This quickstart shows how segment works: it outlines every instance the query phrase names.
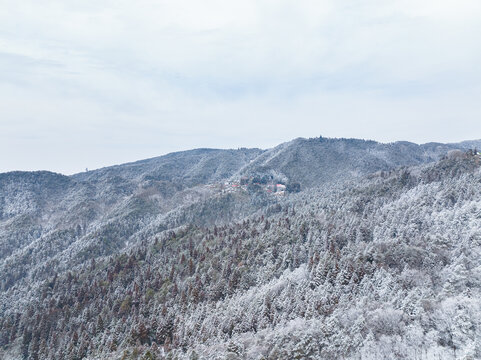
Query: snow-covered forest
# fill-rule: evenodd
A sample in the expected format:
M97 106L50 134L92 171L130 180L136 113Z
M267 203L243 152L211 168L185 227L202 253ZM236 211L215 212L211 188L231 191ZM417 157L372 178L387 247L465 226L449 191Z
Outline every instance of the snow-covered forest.
M390 151L368 142L331 141L320 139L319 143L356 158L331 169L351 174L335 182L322 161L307 169L286 173L311 148L291 144L268 152L240 150L229 155L237 161L236 165L216 173L215 159L225 154L203 155L204 162L192 161L187 171L168 178L169 161L162 165L163 177L144 174L140 183L133 168L146 163L129 166L133 174L121 176L123 169L106 169L98 175L86 173L71 177L39 173L34 179L18 181L20 174L3 174L0 221L0 359L393 359L480 359L481 351L481 160L475 151L454 151L442 156L449 147L422 149L423 159L404 143ZM261 171L299 181L302 191L278 198L255 190L223 193L205 185ZM441 159L431 163L437 153Z

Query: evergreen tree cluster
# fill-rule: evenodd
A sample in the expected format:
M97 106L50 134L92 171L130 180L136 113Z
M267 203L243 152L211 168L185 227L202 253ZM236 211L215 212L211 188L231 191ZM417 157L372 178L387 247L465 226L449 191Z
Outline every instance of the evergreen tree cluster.
M90 245L72 258L66 256L44 263L32 273L21 273L26 267L17 266L5 273L0 294L0 358L33 359L403 359L481 359L481 170L477 154L465 154L459 157L447 157L434 164L380 172L359 180L313 188L279 199L272 200L250 196L220 196L187 206L142 226L146 214L133 211L130 217L122 217L108 229L100 227ZM28 261L39 261L48 257L50 242L43 250L26 254ZM84 230L66 228L59 238L76 240ZM123 245L127 234L137 233L142 230L132 244ZM62 242L63 250L69 251L68 243ZM142 211L143 203L134 208ZM222 221L211 221L218 216Z

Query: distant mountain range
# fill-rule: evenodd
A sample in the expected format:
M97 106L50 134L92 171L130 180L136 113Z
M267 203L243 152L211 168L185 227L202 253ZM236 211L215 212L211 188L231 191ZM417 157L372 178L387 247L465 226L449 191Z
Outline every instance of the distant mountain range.
M296 139L267 150L242 148L237 150L196 149L67 176L46 171L26 172L19 171L0 174L0 350L0 358L67 358L67 353L59 353L61 346L69 346L77 358L94 358L99 354L106 358L123 350L133 351L137 344L145 356L147 346L164 346L160 349L149 350L151 354L192 354L189 349L199 351L201 335L196 333L196 345L175 343L174 334L179 337L179 318L173 319L172 328L154 342L154 330L137 342L121 331L114 342L105 324L99 328L75 332L76 340L71 338L78 323L70 321L87 308L89 321L108 313L110 327L123 319L133 326L138 326L139 308L132 315L121 308L131 308L137 291L153 291L156 313L171 313L162 307L180 296L200 296L185 276L192 276L191 281L206 282L222 270L228 281L246 281L243 288L218 289L219 294L203 300L206 305L249 290L252 286L265 286L281 275L279 268L255 267L262 275L254 281L242 278L251 271L242 267L240 259L228 269L222 261L211 270L199 268L199 258L214 256L211 251L223 252L223 246L232 246L224 252L226 257L239 256L231 253L246 240L264 236L267 243L290 235L291 227L274 235L269 224L289 222L299 237L281 248L286 252L272 255L272 247L263 256L284 258L291 270L307 266L312 252L303 245L309 234L300 228L318 220L317 231L328 239L336 231L315 218L304 220L292 213L296 207L307 213L310 206L316 207L320 199L356 189L358 182L364 184L363 190L355 190L352 203L347 194L337 200L348 202L355 217L377 201L368 188L375 182L399 184L379 196L387 201L382 211L390 212L388 196L400 196L419 185L421 178L441 182L477 168L477 156L467 160L462 156L455 161L447 154L481 147L481 139L454 144L397 142L388 144L355 139L320 138ZM109 288L105 294L112 292L110 307L120 300L114 314L99 309L95 315L87 296L81 306L56 285L56 279L74 279L77 295L86 280L113 283L113 269L120 260L120 269L124 269L123 259L140 252L142 260L135 258L143 272L138 279L122 280L131 300ZM163 261L177 271L177 267L162 255L164 250L170 257L184 256L178 284L171 276L169 286L163 290L160 284L148 288L144 272L158 267L154 261ZM287 185L286 196L277 196L265 190L269 183ZM367 224L360 224L352 234L354 240L373 233ZM82 336L96 339L98 352L93 347L81 350ZM37 328L41 322L49 323L50 335L42 336ZM229 344L233 329L224 334L225 346L240 346L239 341ZM191 243L199 233L202 239L202 249ZM317 209L322 219L335 213ZM163 284L168 270L158 268ZM24 315L34 311L39 318L34 321ZM55 320L48 320L47 312L56 310ZM180 240L184 243L174 250L170 244ZM65 305L76 314L65 315ZM298 184L296 192L289 191L291 184ZM169 301L167 294L159 295L162 290L174 295ZM246 221L257 221L258 226L246 225ZM63 321L65 330L58 329L58 321ZM221 339L211 334L206 337L214 341ZM42 340L46 349L39 355ZM325 240L326 246L338 240ZM442 170L442 165L457 171ZM368 180L370 174L379 180ZM217 231L225 233L221 240ZM336 243L337 249L347 245ZM238 271L238 280L231 278Z
M481 140L466 141L452 144L428 143L420 145L404 141L385 144L373 141L354 139L334 139L321 137L308 139L299 138L267 150L255 149L222 150L216 149L198 149L172 153L167 155L73 175L72 178L79 181L92 181L97 183L117 177L127 181L136 183L149 180L172 182L187 187L224 181L229 178L257 174L271 174L290 181L300 182L303 187L317 186L329 181L361 175L380 170L386 170L401 166L412 166L437 160L451 150L456 149L468 150L481 147Z
M31 172L13 172L0 174L0 275L2 289L8 288L24 277L33 274L31 266L49 268L49 261L77 253L80 262L85 259L78 254L93 251L98 255L105 255L119 250L151 226L162 228L182 224L184 220L172 220L182 208L200 206L206 202L227 202L219 191L206 185L223 183L244 177L267 176L283 183L298 182L303 189L351 179L371 173L436 161L453 149L481 148L481 140L451 144L431 143L420 145L407 142L383 143L354 139L330 139L321 137L310 139L299 138L267 150L253 149L224 150L212 149L199 149L173 153L163 156L66 176L45 171ZM190 221L202 222L206 225L223 223L241 215L246 215L271 202L269 198L258 199L258 205L251 205L256 201L244 194L229 194L229 197L236 195L236 211L210 211L201 215L192 215ZM51 242L60 243L58 247L45 246ZM107 240L99 243L98 238ZM15 269L21 264L22 269Z

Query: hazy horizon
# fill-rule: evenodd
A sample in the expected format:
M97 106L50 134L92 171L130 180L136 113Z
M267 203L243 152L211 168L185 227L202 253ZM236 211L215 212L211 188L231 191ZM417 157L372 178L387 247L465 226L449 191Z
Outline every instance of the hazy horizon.
M315 138L317 137L296 137L280 143L265 147L257 146L248 147L244 146L234 147L200 147L181 149L151 156L114 163L106 164L96 167L86 167L78 171L74 171L69 173L50 169L37 168L27 169L13 169L4 171L0 171L2 173L17 171L48 171L58 173L69 176L88 171L96 170L108 167L121 165L163 156L173 153L201 149L224 150L236 150L242 148L253 149L255 148L265 150L272 148L283 143L292 141L300 138L304 139ZM344 137L329 137L321 134L320 136L331 139L355 139L369 141L375 141L381 143L392 143L405 141L420 145L428 143L443 143L438 141L415 142L407 140L381 141L373 139L350 138ZM476 141L481 139L464 139L464 140L452 142L444 142L447 143L458 143L466 141Z
M217 148L257 147L268 148L297 137L322 136L373 139L384 143L402 140L414 142L458 142L481 135L481 68L481 46L477 34L481 33L481 3L474 1L427 1L420 4L412 0L343 2L327 1L247 1L241 2L211 1L200 3L189 0L166 2L137 1L134 5L108 0L76 2L46 2L5 0L0 15L0 63L4 71L0 73L0 150L3 154L0 171L46 169L67 174L157 156L175 151L204 147Z

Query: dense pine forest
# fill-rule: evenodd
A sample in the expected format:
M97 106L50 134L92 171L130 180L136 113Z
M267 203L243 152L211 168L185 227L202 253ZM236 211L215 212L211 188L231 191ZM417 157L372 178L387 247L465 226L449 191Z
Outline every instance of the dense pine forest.
M357 140L321 139L298 140L267 151L241 149L228 152L198 151L177 169L178 158L154 160L67 177L50 173L0 173L0 253L0 359L447 359L481 359L481 159L476 151L452 145L430 144L423 148L407 143L387 145ZM282 196L266 192L255 176L291 186ZM244 188L236 185L240 178L250 179Z

